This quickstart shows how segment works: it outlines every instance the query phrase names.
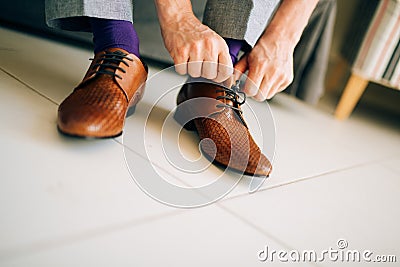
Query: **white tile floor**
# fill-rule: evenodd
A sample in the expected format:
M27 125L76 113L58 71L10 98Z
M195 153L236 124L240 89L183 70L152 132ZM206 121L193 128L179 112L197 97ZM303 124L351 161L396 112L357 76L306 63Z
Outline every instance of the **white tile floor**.
M162 100L145 127L147 113L163 88L148 87L145 96L134 115L128 118L123 143L121 137L109 140L81 140L60 136L55 127L57 106L80 80L87 67L92 52L0 28L0 130L1 167L0 174L0 266L245 266L280 265L280 260L260 262L257 255L266 245L271 250L315 250L318 254L330 247L337 249L337 239L345 238L349 249L361 251L367 249L381 255L395 255L400 262L400 232L398 228L400 217L400 139L398 118L384 120L361 109L345 122L335 121L330 113L306 105L286 95L280 95L270 103L276 127L276 146L273 173L257 193L248 194L249 178L242 179L234 190L217 203L206 207L188 210L173 208L153 200L140 190L131 177L124 159L123 146L132 172L146 178L151 174L146 168L150 159L170 182L183 186L197 186L211 183L222 171L211 165L205 172L195 175L187 175L173 168L164 157L159 145L160 133L163 120L174 107L175 89ZM191 133L183 132L180 138L181 151L189 158L194 159L200 155L197 150L196 137ZM271 157L273 152L272 132L266 133L252 129L258 142L264 142L263 151ZM185 79L169 71L160 78L164 88L182 83ZM266 116L267 104L248 100L250 105L261 119L271 122ZM171 147L177 142L171 137L171 131L179 127L173 122L168 124L165 144ZM228 172L218 180L223 186L231 184L237 174ZM318 263L305 262L304 266L339 264L326 260ZM256 124L247 110L250 125ZM150 68L150 74L158 73L158 68ZM146 147L142 142L146 135Z

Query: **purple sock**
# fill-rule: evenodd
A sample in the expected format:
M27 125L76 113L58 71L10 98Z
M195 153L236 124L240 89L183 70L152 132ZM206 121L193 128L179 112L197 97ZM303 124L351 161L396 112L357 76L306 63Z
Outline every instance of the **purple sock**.
M120 48L125 50L128 52L140 57L139 50L139 39L137 34L134 28L132 23L128 21L94 18L90 18L91 27L92 27L94 47L94 52L97 53L110 48Z
M238 60L238 54L245 42L244 40L233 39L229 38L224 38L228 46L230 55L232 60L232 63L235 64Z

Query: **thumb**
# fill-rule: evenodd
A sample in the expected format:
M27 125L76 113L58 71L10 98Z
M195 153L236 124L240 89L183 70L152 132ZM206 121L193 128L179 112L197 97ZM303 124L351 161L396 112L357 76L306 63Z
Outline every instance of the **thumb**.
M248 59L248 55L246 54L235 64L234 68L234 72L233 77L234 77L234 81L239 80L241 76L248 68L248 64L247 59Z

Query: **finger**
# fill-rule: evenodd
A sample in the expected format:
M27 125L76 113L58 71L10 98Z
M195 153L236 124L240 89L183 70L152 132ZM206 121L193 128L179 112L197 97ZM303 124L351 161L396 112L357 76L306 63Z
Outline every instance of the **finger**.
M233 66L232 61L229 55L228 49L225 49L227 50L223 52L218 55L218 64L217 77L213 80L217 82L222 82L228 79L233 73Z
M253 99L259 102L262 102L266 100L266 98L262 92L258 92L254 97L253 95Z
M203 62L202 69L202 74L201 76L207 79L208 79L212 80L216 78L218 74L218 58L214 58L216 59L210 59L206 61Z
M268 93L266 97L268 99L272 99L279 91L280 93L280 88L282 88L282 86L284 83L284 81L282 80L276 82Z
M278 93L282 91L287 88L287 86L291 83L291 79L289 78L287 78L286 74L281 74L279 78L275 81L271 91L267 93L267 99L271 99L273 97Z
M257 94L263 78L264 77L250 67L252 66L249 66L249 69L248 76L245 83L243 90L248 96L254 96Z
M286 82L284 83L282 83L280 84L278 90L277 88L277 93L281 92L288 88L288 86L291 84Z
M223 85L227 88L231 88L235 83L235 79L234 81L232 74L228 79L223 82Z
M180 54L171 55L174 61L175 66L175 70L178 74L183 75L185 75L187 72L187 68L188 54L187 54L184 49L184 52Z
M176 65L175 66L175 70L178 74L183 75L185 75L187 72L187 64L185 63L181 63Z
M174 59L175 66L175 70L178 74L183 75L185 75L187 72L187 58L185 58L181 57L183 58Z
M247 54L244 56L235 64L234 69L234 73L233 77L235 81L240 79L241 75L246 72L248 67L248 63L247 58L248 60L248 56Z
M293 81L293 74L291 77L290 75L288 79L287 76L281 84L279 90L278 88L278 92L280 92L286 89Z
M198 46L194 45L195 46L192 46L190 51L189 54L188 65L187 70L188 68L188 73L191 77L198 78L196 77L201 77L202 71L202 66L204 58L202 52L203 51L201 46L199 44Z
M279 91L278 91L277 87L274 89L270 90L266 98L267 100L268 98L268 100L273 98Z
M253 98L257 101L265 101L267 98L267 96L271 88L271 86L270 82L268 78L264 77L260 85L259 89L257 93Z
M201 77L202 71L202 67L203 61L198 59L189 59L187 70L188 70L188 74L192 77L197 78L197 77Z

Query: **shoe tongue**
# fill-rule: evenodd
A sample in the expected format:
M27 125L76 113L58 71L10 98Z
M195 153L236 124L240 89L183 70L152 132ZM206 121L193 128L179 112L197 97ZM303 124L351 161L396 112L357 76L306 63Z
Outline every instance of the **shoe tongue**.
M227 93L222 89L227 88L222 85L217 84L208 82L195 82L190 84L189 88L191 88L188 93L188 97L190 98L203 97L214 99L220 102L224 105L227 105L236 108L240 108L239 105L235 104L233 101L226 98L227 94ZM209 107L208 108L208 109L212 110L214 109L216 113L217 112L221 111L221 108L215 106L215 102L211 102ZM233 111L237 112L236 110Z
M226 93L222 90L225 86L209 82L200 82L203 80L198 79L198 81L194 82L191 83L194 90L191 90L190 94L190 98L199 97L206 97L214 99L217 99L219 102L232 106L235 104L230 100L223 98L223 96L226 96ZM217 97L222 97L218 99L217 98Z
M237 119L241 121L246 128L247 126L239 111L235 109L224 107L224 105L229 105L239 109L239 106L235 104L230 100L222 98L217 99L217 97L221 97L226 96L226 92L223 91L223 85L216 84L208 82L190 82L185 84L181 90L184 90L184 94L187 99L191 99L200 97L203 98L211 98L213 101L203 102L201 107L196 105L193 108L194 110L201 109L201 114L211 114L208 116L217 116L222 112L227 112L233 115ZM222 106L216 105L216 100L222 104Z

